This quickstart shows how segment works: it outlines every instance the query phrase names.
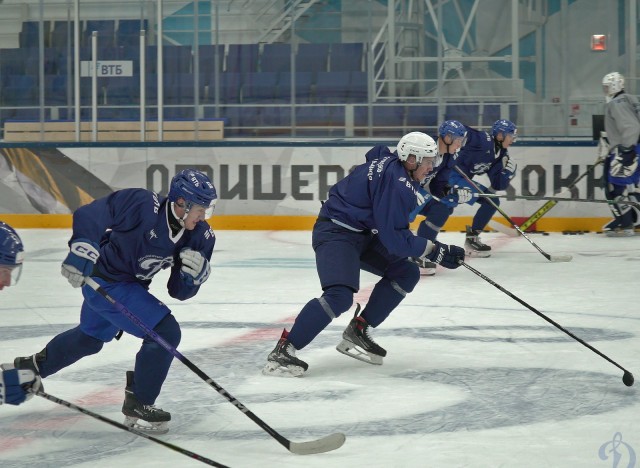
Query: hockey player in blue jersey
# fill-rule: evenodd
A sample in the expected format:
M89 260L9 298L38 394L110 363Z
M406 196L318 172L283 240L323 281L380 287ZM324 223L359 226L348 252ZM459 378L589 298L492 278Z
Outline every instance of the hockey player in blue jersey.
M380 276L361 315L358 305L355 315L342 335L344 339L336 346L339 352L371 364L381 364L386 351L371 339L370 329L379 326L415 286L419 280L418 266L408 257L425 258L449 268L457 268L464 257L464 250L460 247L447 245L416 236L409 230L409 213L424 200L419 191L419 183L432 170L438 156L437 147L433 139L424 133L412 132L401 138L394 153L385 146L379 145L368 151L365 163L356 167L349 175L332 187L313 228L312 243L315 252L317 271L323 291L322 297L312 299L303 307L290 331L284 330L274 350L269 354L263 372L267 375L301 376L308 368L308 364L296 357L296 351L305 348L332 320L351 308L354 293L359 290L360 269Z
M473 192L477 192L455 168L459 168L470 178L480 175L486 174L490 182L489 188L474 181L484 193L505 190L514 176L517 168L516 162L509 156L508 149L516 140L517 134L517 126L512 122L501 118L493 124L491 133L467 127L467 136L466 143L449 162L449 183L450 187L467 188ZM489 257L491 253L491 247L481 242L479 236L482 231L496 212L496 208L485 198L473 196L465 202L471 205L478 203L480 206L473 218L471 226L466 227L465 247L467 254L473 257ZM491 198L495 204L499 206L499 199Z
M61 272L73 287L82 287L86 276L91 276L109 295L136 315L148 328L152 329L172 346L177 347L181 337L180 327L169 308L151 294L148 289L155 274L164 269L171 268L167 286L170 297L185 301L195 295L211 273L209 263L215 243L215 235L205 220L212 213L217 197L215 188L206 175L195 170L183 170L172 179L167 198L143 189L126 189L118 191L77 209L73 216L73 232L69 242L70 252L62 263ZM43 350L31 356L15 358L15 368L32 370L44 379L84 357L98 352L122 330L142 339L142 346L136 356L134 370L126 372L125 400L122 408L127 426L159 433L167 432L170 414L154 405L168 372L173 356L140 330L134 323L86 284L82 289L83 299L79 325L54 337Z
M29 390L36 391L41 386L40 379L31 369L16 369L12 362L0 365L0 405L4 404L19 405L34 395ZM21 274L24 251L23 244L15 229L0 220L0 290L17 284Z
M415 207L410 216L410 222L419 214L427 218L420 223L416 234L429 240L434 241L457 204L466 202L471 199L472 193L467 187L450 187L449 180L451 168L449 164L452 157L465 143L467 130L463 124L455 120L448 120L439 125L437 142L439 155L442 161L426 178L421 184L424 190L425 201L424 205ZM436 263L423 259L420 265L420 274L426 276L433 276L436 271Z
M618 202L608 205L615 217L603 227L604 234L610 237L634 236L634 225L640 224L640 220L637 211L629 205L624 204L624 200L630 197L635 201L640 201L640 166L638 162L638 144L640 137L640 105L636 97L625 92L624 87L624 78L619 72L613 72L605 75L602 82L605 95L607 100L604 123L609 147L605 162L604 175L605 195L608 200Z

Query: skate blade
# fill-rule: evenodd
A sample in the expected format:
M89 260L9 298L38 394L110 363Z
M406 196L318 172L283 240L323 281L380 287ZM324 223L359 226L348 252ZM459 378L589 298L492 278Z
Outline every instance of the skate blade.
M366 352L361 348L357 346L353 343L343 339L341 343L336 346L336 350L343 354L358 360L374 365L383 365L383 359L381 356Z
M419 269L420 271L420 275L423 276L434 276L436 272L436 269L434 268L424 268L420 267Z
M123 424L128 427L133 428L141 432L152 435L162 435L168 433L169 430L168 421L151 423L153 422L142 421L138 418L134 417L126 416Z
M635 236L635 232L633 230L615 231L611 230L613 231L606 231L604 232L607 237L614 237L612 238L621 237L631 237Z
M490 251L480 251L468 249L465 249L466 251L467 256L477 258L486 258L490 257L491 253Z
M269 361L262 369L262 374L266 376L285 377L302 377L306 371L302 367L293 365L287 366L283 366L276 362Z

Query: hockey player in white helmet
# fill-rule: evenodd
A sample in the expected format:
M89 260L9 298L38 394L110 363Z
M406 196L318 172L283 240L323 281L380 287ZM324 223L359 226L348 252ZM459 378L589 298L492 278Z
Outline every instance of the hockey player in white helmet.
M313 228L312 243L315 253L317 270L323 292L319 298L312 299L303 307L290 331L284 330L274 349L268 356L263 372L267 375L302 376L309 366L296 356L296 352L304 348L336 318L351 308L354 295L360 288L359 278L361 268L380 277L372 292L366 306L361 313L358 305L354 317L344 331L336 350L346 355L370 364L382 364L386 351L373 340L370 330L380 325L416 285L420 277L418 267L409 257L424 258L448 268L457 268L464 257L464 249L415 236L409 228L409 215L416 206L423 204L424 198L419 192L421 182L433 168L438 156L437 146L432 138L422 132L411 132L400 139L395 152L380 144L367 152L365 163L356 167L349 175L332 187Z
M605 109L604 125L609 147L608 155L605 160L604 177L604 190L607 199L616 202L609 205L614 218L603 227L605 234L610 237L629 236L634 235L634 227L640 223L640 217L637 210L623 202L630 198L636 201L640 200L640 195L638 185L640 181L640 169L638 163L638 143L640 136L640 106L636 97L626 93L624 89L624 78L619 72L612 72L603 77L602 84L607 103Z

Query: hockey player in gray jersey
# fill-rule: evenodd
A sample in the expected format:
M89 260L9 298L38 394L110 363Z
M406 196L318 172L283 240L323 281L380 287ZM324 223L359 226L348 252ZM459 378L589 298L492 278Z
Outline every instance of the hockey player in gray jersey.
M640 221L637 211L623 202L631 198L635 201L640 201L640 169L638 165L638 143L640 135L640 107L636 97L626 93L624 89L624 78L619 72L613 72L604 76L602 82L603 90L607 100L604 123L609 146L604 169L604 188L606 199L617 202L609 206L615 218L602 227L605 234L610 237L629 236L634 235L634 225ZM607 142L601 141L601 145Z

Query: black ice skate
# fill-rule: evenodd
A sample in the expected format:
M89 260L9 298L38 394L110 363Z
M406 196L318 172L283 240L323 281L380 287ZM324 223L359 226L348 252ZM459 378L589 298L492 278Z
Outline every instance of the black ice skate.
M630 237L635 235L635 228L633 224L625 225L624 227L622 221L623 217L616 217L609 222L603 226L603 230L604 234L608 237Z
M280 339L272 352L268 355L267 362L262 371L264 375L292 377L301 377L308 368L308 364L295 356L296 349L287 338L288 336L288 330L284 329Z
M165 434L169 431L168 423L171 419L170 413L163 410L152 405L144 405L140 403L132 391L132 387L134 376L134 372L127 370L126 375L127 384L125 390L125 399L122 408L122 412L125 416L124 425L128 426L147 433L158 434Z
M343 333L343 340L336 348L339 352L359 360L376 365L382 365L383 361L383 357L387 354L386 350L373 341L370 335L370 327L364 318L358 316L360 309L360 305L358 304L353 318Z
M33 371L36 376L36 380L31 387L31 392L44 391L44 386L40 377L40 363L46 359L46 348L41 351L33 355L24 357L18 357L14 359L14 367L17 369L25 369Z
M467 253L470 257L476 257L485 258L491 256L491 247L481 242L479 238L480 231L472 230L470 226L466 226L466 230L465 249Z
M46 359L46 349L33 355L24 357L18 357L14 359L14 367L17 369L25 369L32 370L36 375L40 375L40 363Z

